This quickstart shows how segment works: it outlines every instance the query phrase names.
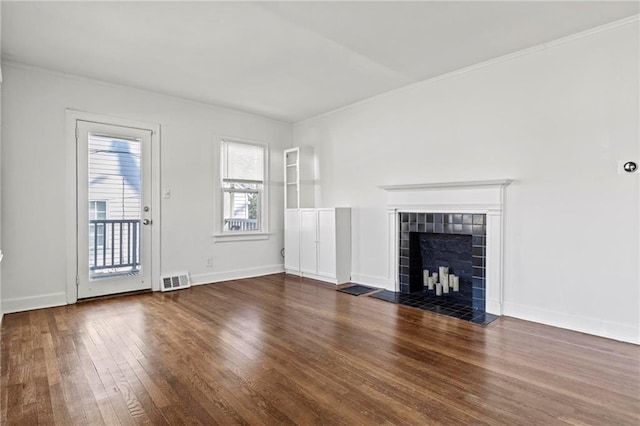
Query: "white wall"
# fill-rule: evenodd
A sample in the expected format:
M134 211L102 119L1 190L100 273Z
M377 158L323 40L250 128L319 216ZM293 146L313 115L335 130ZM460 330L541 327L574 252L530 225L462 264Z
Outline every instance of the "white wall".
M2 222L1 218L2 214L2 172L1 168L2 160L1 162L2 154L2 137L0 131L0 257L2 256L1 252L2 246ZM0 325L2 322L4 312L2 306L1 299L2 301L2 281L1 277L2 273L2 264L0 258ZM3 76L2 75L1 47L1 34L2 32L0 28L0 101L2 98L2 88L1 90ZM1 16L2 4L0 1L0 27L2 21ZM1 108L0 104L0 130L2 127Z
M246 275L255 275L281 271L283 239L282 150L291 145L291 125L252 115L152 93L5 63L2 105L4 124L2 131L2 216L4 261L2 274L4 311L64 303L66 281L65 234L66 171L67 147L65 113L66 108L161 124L161 188L171 190L171 199L161 199L161 266L163 274L188 271L196 282L202 283ZM271 177L273 182L270 193L270 239L263 241L214 243L212 235L214 228L213 182L219 175L218 163L214 163L214 150L219 147L217 139L221 135L270 143ZM213 269L205 266L208 257L213 257Z
M618 339L640 342L639 237L639 175L618 175L617 160L639 160L639 33L637 20L622 26L593 32L500 61L382 95L341 110L294 124L294 145L314 145L319 160L317 206L353 206L353 280L365 283L384 283L387 269L386 248L385 193L376 185L514 178L515 182L507 188L506 221L505 314Z

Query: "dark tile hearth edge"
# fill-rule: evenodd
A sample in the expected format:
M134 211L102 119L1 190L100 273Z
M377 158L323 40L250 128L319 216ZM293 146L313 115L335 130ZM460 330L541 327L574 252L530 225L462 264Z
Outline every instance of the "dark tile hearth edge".
M428 297L418 294L404 294L386 290L367 295L367 296L388 302L402 305L447 316L481 325L488 325L499 317L471 307L458 304L445 297Z

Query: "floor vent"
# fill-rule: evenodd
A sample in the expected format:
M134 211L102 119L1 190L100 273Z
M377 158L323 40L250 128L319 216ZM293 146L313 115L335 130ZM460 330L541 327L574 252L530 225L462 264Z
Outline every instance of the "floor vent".
M162 277L161 280L161 291L168 291L186 288L190 287L190 282L189 278L188 273L178 275Z

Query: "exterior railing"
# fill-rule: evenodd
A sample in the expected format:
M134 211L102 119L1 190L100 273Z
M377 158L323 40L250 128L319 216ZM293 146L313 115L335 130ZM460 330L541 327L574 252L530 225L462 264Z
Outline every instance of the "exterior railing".
M235 231L247 231L258 230L257 219L244 219L227 218L225 221L225 226L226 230Z
M140 239L140 220L122 219L124 220L90 220L89 229L90 240L89 243L89 267L90 271L99 271L108 269L127 268L136 269L140 263L140 249L139 245Z

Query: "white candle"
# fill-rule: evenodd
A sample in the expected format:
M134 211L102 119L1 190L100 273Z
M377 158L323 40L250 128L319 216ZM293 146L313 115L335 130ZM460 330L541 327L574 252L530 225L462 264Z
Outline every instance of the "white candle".
M438 282L438 273L434 272L433 274L432 272L432 277L434 284Z
M449 273L449 268L447 267L441 267L443 266L439 267L439 275L441 276Z
M430 270L423 270L423 285L427 285L428 281L429 276L430 278L429 271Z
M446 293L450 292L449 291L449 278L448 274L445 274L441 276L441 281L440 279L443 288L443 292Z
M453 290L454 292L458 292L459 290L459 278L458 276L454 276L453 286Z
M436 296L441 296L442 294L442 285L439 283L437 283L436 286Z
M453 287L453 283L455 276L454 274L450 274L449 277L449 287L451 288Z
M434 288L434 282L432 277L430 275L427 279L427 285L429 290L433 290Z

